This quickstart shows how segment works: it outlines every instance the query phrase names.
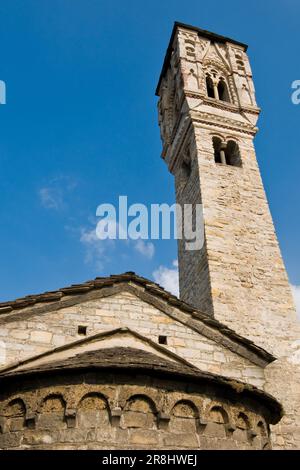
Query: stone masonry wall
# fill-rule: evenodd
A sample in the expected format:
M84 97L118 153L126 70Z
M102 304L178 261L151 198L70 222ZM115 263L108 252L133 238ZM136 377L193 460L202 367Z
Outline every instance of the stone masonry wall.
M220 133L220 129L204 129L196 124L195 129L198 152L199 171L203 205L205 214L205 229L211 291L207 290L207 295L212 297L214 315L218 320L225 323L239 333L250 338L257 344L278 356L284 354L286 348L285 341L290 341L292 335L291 326L296 323L296 314L286 273L282 260L257 164L252 138L235 134L234 138L238 140L243 167L215 164L212 140L213 134ZM277 341L274 343L274 323L276 321Z
M208 294L211 290L208 266L207 252L206 245L200 250L196 250L187 251L185 245L186 241L179 238L178 243L179 279L180 291L180 298L190 304L206 313L213 313L212 297ZM176 201L182 208L186 204L190 204L194 207L198 204L202 204L201 195L201 188L199 178L199 169L195 139L191 138L188 145L190 172L188 178L181 166L178 167L175 174Z
M237 354L227 349L221 344L209 339L170 317L128 292L118 294L100 299L87 301L56 311L35 315L33 308L29 317L23 320L19 317L25 316L25 311L21 315L14 313L7 315L5 321L0 319L0 338L6 342L6 364L26 358L82 338L78 333L78 325L83 325L87 327L87 336L121 327L127 327L158 343L158 335L167 335L167 343L166 348L200 368L201 370L232 377L257 386L262 387L264 379L263 369Z
M198 151L199 170L203 204L205 213L205 227L211 291L206 293L212 298L214 316L242 335L249 338L282 360L269 366L274 382L268 379L265 390L275 395L285 406L286 416L278 427L278 442L289 447L300 447L300 371L295 348L299 347L300 330L284 265L281 256L273 224L257 164L252 138L234 136L238 139L243 167L221 166L215 164L212 142L214 131L201 128L196 125L195 129ZM282 381L282 374L290 371L289 381ZM291 384L287 393L287 383Z
M300 327L296 314L286 272L282 259L258 166L253 142L259 110L256 104L252 74L245 48L228 40L211 39L192 28L179 26L174 37L173 48L169 58L169 67L164 69L159 88L159 118L163 143L163 156L171 172L176 174L185 157L185 147L195 140L199 179L193 175L188 185L189 191L177 191L178 203L189 202L189 194L200 194L203 207L206 242L201 254L192 256L179 245L179 265L180 291L185 300L205 311L209 305L208 313L212 313L217 319L275 355L279 359L266 368L266 390L282 401L286 414L280 425L273 429L273 440L277 448L300 448ZM218 137L225 145L231 139L238 145L242 163L240 167L215 163L212 137ZM214 98L208 95L206 80L208 76L216 89L221 80L227 87L229 102L221 101L214 90ZM193 273L196 279L192 279L186 273Z
M261 412L260 405L251 400L247 402L231 401L215 394L214 388L193 386L168 378L168 381L132 374L123 374L121 378L115 373L100 372L74 376L42 378L31 383L27 380L24 386L18 378L18 386L0 393L0 449L172 449L270 449L269 428L268 424Z

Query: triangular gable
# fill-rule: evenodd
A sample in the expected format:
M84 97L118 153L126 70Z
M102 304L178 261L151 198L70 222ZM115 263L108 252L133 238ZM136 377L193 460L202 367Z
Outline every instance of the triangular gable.
M118 328L102 333L90 336L82 340L72 342L41 354L36 355L4 368L0 369L0 374L4 374L7 372L16 372L37 367L54 362L65 360L86 352L98 351L102 349L124 347L137 349L151 353L157 356L181 365L184 365L196 370L197 368L179 356L160 345L132 330L128 328Z
M221 69L225 68L227 70L229 69L229 65L227 61L220 51L220 48L217 47L215 43L211 43L209 47L206 51L205 55L203 58L204 62L208 62L217 66L221 67Z
M124 292L128 292L143 301L156 308L175 321L183 324L190 329L211 340L225 348L259 366L264 367L275 359L272 355L252 342L236 333L210 316L194 308L166 291L158 285L133 273L127 273L106 278L96 278L95 280L61 289L57 291L27 297L11 302L0 303L0 325L11 322L24 320L41 315L50 314L59 310L93 300L107 298Z

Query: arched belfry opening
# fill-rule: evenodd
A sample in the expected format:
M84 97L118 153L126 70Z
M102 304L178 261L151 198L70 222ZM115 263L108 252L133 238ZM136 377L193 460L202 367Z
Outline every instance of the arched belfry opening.
M223 142L220 137L214 136L212 140L213 141L214 157L215 163L220 164L240 167L242 165L238 143L230 139L228 142Z
M215 163L224 163L226 162L222 162L221 157L221 150L222 140L218 137L213 137L213 141L214 155Z
M218 72L214 71L210 71L210 72L206 74L206 84L207 96L214 99L230 103L231 102L227 84L223 76L220 76Z
M229 165L236 166L240 167L242 165L238 143L232 140L228 140L226 148L225 151L226 163Z
M212 79L209 74L208 76L207 74L206 79L206 83L207 93L208 97L213 98L215 98L214 87Z
M218 84L218 92L219 98L221 101L230 102L230 99L227 86L223 78L221 78Z

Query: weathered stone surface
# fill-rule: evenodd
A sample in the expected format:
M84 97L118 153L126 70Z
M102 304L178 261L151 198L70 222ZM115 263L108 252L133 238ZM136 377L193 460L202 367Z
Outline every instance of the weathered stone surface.
M156 449L207 449L220 448L229 449L242 448L261 449L263 445L269 444L268 420L279 419L263 401L260 395L232 392L231 397L224 385L207 381L198 385L194 383L193 394L189 390L189 377L182 381L175 373L172 379L149 377L143 372L134 371L130 374L124 370L116 370L109 377L104 370L86 374L79 369L67 374L62 370L58 369L44 375L39 374L39 380L33 375L11 376L0 389L0 419L4 424L0 439L0 449L106 449L128 449L133 448ZM241 425L239 417L241 413L260 437L263 429L263 438L251 439L246 430L228 431L227 421L231 421L235 427ZM36 429L28 428L25 418L29 408L36 419ZM75 420L73 427L67 427L66 416L70 414L70 409ZM121 421L112 421L112 413L117 408ZM164 426L160 426L159 422L162 417L169 418L164 420Z
M183 242L179 240L179 269L181 301L153 283L132 273L98 279L81 284L0 304L0 341L5 344L5 355L1 354L2 364L19 373L31 361L41 375L42 365L53 356L61 360L60 367L70 369L71 358L85 351L90 359L93 355L91 345L86 339L102 342L102 347L116 351L120 347L139 348L139 355L155 351L160 357L150 364L143 355L148 368L140 381L129 373L133 367L131 359L122 365L128 371L116 377L109 369L113 362L102 356L103 366L107 367L105 375L89 371L83 377L56 375L53 367L50 382L29 381L28 387L0 388L0 448L55 448L59 449L144 448L262 449L270 447L269 425L272 421L270 414L266 416L258 392L252 406L241 398L249 390L235 379L266 389L284 404L285 415L279 424L270 428L274 448L300 448L300 407L299 330L284 267L258 169L253 141L259 109L256 104L250 65L243 45L219 38L211 43L211 36L179 25L173 36L174 43L167 58L158 89L160 126L164 145L163 156L175 178L177 203L203 203L206 241L202 250L195 252L186 251ZM212 384L203 392L192 373L186 373L190 367L231 378L230 394L218 396ZM226 146L234 140L239 147L238 166L216 163L212 138L217 136ZM207 96L206 73L227 88L227 102ZM167 336L167 344L157 351L158 335ZM84 339L78 333L78 325L86 326L88 338ZM155 367L162 373L168 367L168 376L153 377ZM175 373L186 374L186 383L171 377ZM90 360L91 367L100 369L99 362ZM133 334L121 333L122 328L129 328ZM166 365L166 360L173 361L173 366ZM121 331L107 334L112 329Z
M202 32L179 24L172 37L172 46L164 66L157 91L159 98L159 120L163 145L163 157L175 177L176 201L182 206L186 204L202 204L205 236L203 249L196 251L187 251L184 240L179 240L179 267L180 297L188 303L207 313L278 357L278 361L267 366L264 387L282 401L286 410L286 418L293 421L293 435L286 429L285 418L279 426L272 429L275 447L300 448L300 369L299 352L300 326L297 320L290 288L282 259L258 166L253 140L257 131L256 124L260 110L256 103L252 74L245 47L226 40L212 40ZM237 150L234 155L227 154L230 142ZM235 374L234 368L224 367L226 375ZM248 370L249 378L255 384L255 371ZM219 97L220 87L227 94ZM221 356L215 354L214 358L221 362ZM221 149L227 152L222 160ZM188 165L189 171L188 177L185 170Z
M6 343L6 364L20 360L61 346L61 344L57 345L57 338L56 331L60 332L60 344L62 336L65 340L64 345L81 338L77 333L77 329L72 316L76 312L81 315L78 323L88 326L89 336L110 330L115 327L128 327L156 343L158 342L158 336L162 334L167 336L168 340L166 348L203 370L214 372L218 366L218 372L224 375L228 375L256 385L262 385L264 380L263 369L246 358L251 357L251 352L246 350L245 358L235 352L239 346L232 342L230 350L222 345L224 338L221 332L211 330L195 320L195 325L201 331L205 328L210 331L204 332L205 336L184 324L188 316L175 307L173 316L163 315L168 319L167 323L161 322L162 314L161 310L140 299L133 294L125 291L108 297L87 301L83 300L72 307L72 314L69 308L63 308L59 310L43 314L47 322L47 332L36 330L41 324L41 316L33 310L30 317L30 321L15 319L14 314L1 325L1 330L9 339ZM10 329L34 333L34 340L10 338ZM100 313L102 308L111 313L111 315L102 317ZM41 339L46 332L46 343L36 342L37 338ZM53 334L50 346L48 341L52 333ZM214 338L210 339L206 334ZM142 315L141 319L137 318Z

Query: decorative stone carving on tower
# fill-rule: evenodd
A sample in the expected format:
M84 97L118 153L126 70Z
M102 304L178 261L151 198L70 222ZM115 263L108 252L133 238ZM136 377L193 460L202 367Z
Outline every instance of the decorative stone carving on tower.
M260 346L266 348L279 359L266 368L266 389L284 403L286 414L282 426L273 432L274 444L300 447L300 388L299 357L295 351L299 345L300 332L286 272L282 259L258 166L253 142L257 129L256 124L260 110L257 106L251 70L247 54L247 46L234 40L179 23L175 23L156 92L159 97L159 120L163 145L162 155L175 179L177 204L202 204L205 234L205 243L201 251L186 251L182 240L178 244L180 295L183 300L211 315ZM190 155L190 173L188 178L183 176L183 169L187 147ZM292 385L287 391L287 382ZM281 378L284 372L285 380Z

